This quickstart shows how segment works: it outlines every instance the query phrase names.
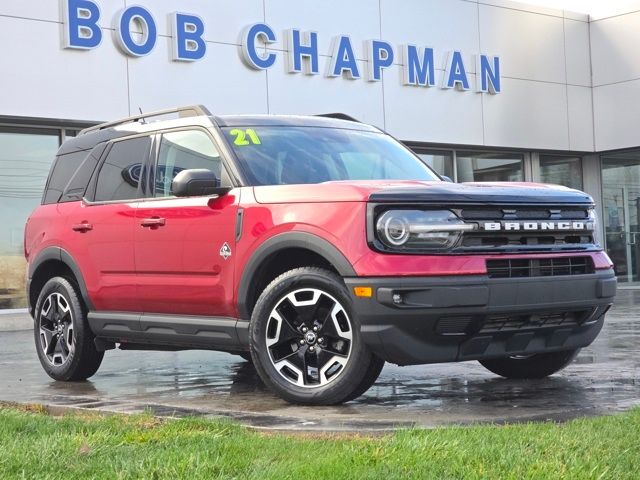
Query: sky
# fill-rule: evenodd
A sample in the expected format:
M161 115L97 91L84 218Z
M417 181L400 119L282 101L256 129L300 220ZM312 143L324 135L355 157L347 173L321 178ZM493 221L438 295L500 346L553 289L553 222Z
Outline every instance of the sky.
M518 0L522 3L526 3L548 7L568 10L576 12L589 14L595 17L600 17L627 11L640 10L640 1L636 0Z

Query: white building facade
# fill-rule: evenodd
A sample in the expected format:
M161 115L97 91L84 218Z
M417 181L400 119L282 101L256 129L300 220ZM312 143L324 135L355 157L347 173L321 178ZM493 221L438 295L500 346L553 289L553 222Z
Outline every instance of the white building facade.
M640 40L640 2L610 16L595 17L504 0L180 0L26 0L0 3L0 220L6 228L0 233L0 308L20 306L22 227L29 212L38 204L49 167L59 143L85 125L139 112L202 103L216 114L252 113L309 114L340 112L381 127L410 146L440 173L459 181L516 180L558 183L588 191L600 205L604 240L622 281L636 281L640 270L640 218L640 58L634 51Z

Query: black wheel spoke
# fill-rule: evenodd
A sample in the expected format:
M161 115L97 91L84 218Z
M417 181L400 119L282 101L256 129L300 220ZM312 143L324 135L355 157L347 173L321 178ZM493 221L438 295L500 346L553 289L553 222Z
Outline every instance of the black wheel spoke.
M280 334L278 339L278 343L276 345L284 343L289 343L296 340L300 338L300 332L292 326L292 324L285 318L283 318L281 324L280 330Z
M42 336L43 334L46 342L46 349L45 353L50 354L49 348L51 347L52 343L54 340L54 332L48 328L42 325L40 331Z
M293 343L281 343L274 345L270 347L270 352L274 362L279 362L287 359L293 355L297 354L297 348Z
M41 321L44 320L48 323L52 322L53 320L54 312L53 305L51 305L45 315L43 312L41 315Z
M325 320L321 326L319 330L319 334L324 337L335 338L340 338L340 335L336 327L330 311Z
M347 357L350 345L348 341L341 339L329 339L325 345L322 349L327 352L333 356Z
M335 354L325 349L320 349L317 354L317 366L318 370L321 370L331 359L335 357Z
M47 347L45 352L47 356L52 356L55 354L58 347L58 339L57 335L53 334L51 337L50 341L48 342Z
M289 358L289 362L293 365L300 371L302 375L304 384L308 384L308 371L307 348L300 348L296 353Z
M60 346L60 352L63 356L63 360L64 359L68 356L70 352L70 348L66 340L66 338L65 334L61 334L59 338L58 342Z
M279 306L276 310L279 315L283 320L287 325L296 332L299 325L299 321L298 319L299 315L296 309L290 301L289 299L285 299Z

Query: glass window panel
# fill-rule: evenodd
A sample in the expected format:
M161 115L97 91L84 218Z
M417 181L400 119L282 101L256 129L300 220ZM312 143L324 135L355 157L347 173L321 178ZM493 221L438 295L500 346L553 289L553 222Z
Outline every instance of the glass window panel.
M59 147L59 132L55 130L15 129L0 130L0 222L3 227L0 231L0 308L22 308L26 306L26 300L24 296L25 266L22 243L24 227L27 217L40 203L50 168Z
M607 155L602 157L602 168L603 220L607 252L613 261L619 281L637 282L640 278L639 274L640 270L640 151L635 151Z
M555 156L551 155L540 155L540 182L545 183L563 185L567 187L582 190L583 186L582 175L582 163L580 157Z
M459 182L470 182L524 181L523 164L524 156L520 154L497 152L457 152L457 173Z
M194 130L175 132L164 134L161 143L155 177L155 197L166 197L172 195L171 187L173 179L181 171L189 169L206 169L212 171L221 182L221 186L230 186L230 181L223 171L221 158L217 149L209 136L201 131Z
M439 175L448 177L453 180L454 179L453 158L453 152L445 151L416 150L417 155L429 166L439 174Z
M108 155L100 169L96 186L95 201L108 201L129 200L139 198L140 194L138 188L141 168L145 161L150 150L151 140L148 136L115 142Z

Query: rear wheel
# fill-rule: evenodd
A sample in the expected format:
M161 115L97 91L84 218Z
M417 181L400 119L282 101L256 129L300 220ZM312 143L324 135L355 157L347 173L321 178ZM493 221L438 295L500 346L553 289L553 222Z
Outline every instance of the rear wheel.
M383 362L375 357L361 339L358 321L352 310L350 298L341 278L329 271L313 267L305 267L289 271L277 278L267 287L258 300L251 319L251 352L257 372L265 383L277 394L286 400L294 403L324 405L336 404L358 397L373 384L379 375Z
M551 375L561 370L570 364L575 358L581 349L572 350L523 356L513 356L495 359L479 360L483 366L492 372L503 377L513 379L540 379Z
M101 364L104 354L96 349L94 342L94 336L89 327L86 318L86 311L74 285L67 279L60 277L55 277L48 281L43 287L39 295L34 313L34 334L37 353L43 368L52 379L64 381L84 380L95 374Z

